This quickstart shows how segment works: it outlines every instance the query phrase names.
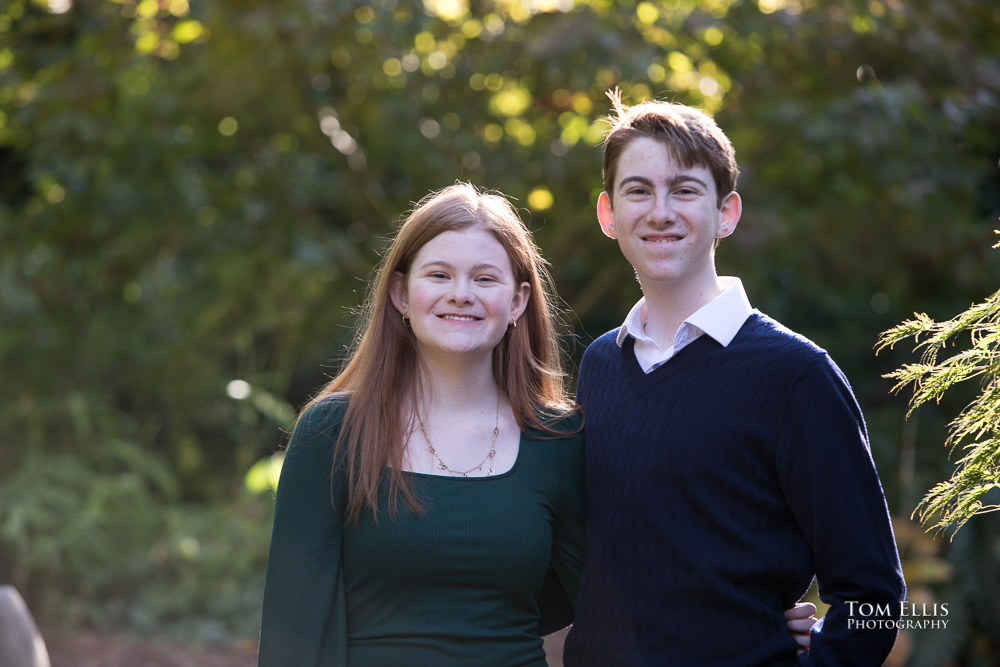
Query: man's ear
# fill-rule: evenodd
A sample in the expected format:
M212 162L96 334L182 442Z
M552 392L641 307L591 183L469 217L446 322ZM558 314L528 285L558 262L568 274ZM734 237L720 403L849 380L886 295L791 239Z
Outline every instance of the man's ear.
M614 222L613 209L610 195L605 191L600 194L597 205L597 217L604 234L610 238L615 239L617 238L614 226Z
M716 234L716 238L722 238L727 237L733 233L741 217L742 209L742 203L740 195L734 191L728 194L723 200L720 210L720 223Z
M390 278L389 289L389 296L395 308L405 317L408 312L408 295L406 287L406 276L401 272L395 271Z

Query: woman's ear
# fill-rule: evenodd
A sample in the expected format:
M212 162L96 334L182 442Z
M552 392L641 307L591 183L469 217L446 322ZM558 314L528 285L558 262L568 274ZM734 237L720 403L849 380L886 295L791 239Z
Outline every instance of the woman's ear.
M514 321L518 320L525 311L529 302L531 289L529 282L521 282L515 289L511 305L511 319Z
M395 271L390 278L389 287L389 296L395 308L405 317L408 313L408 292L406 284L406 276L401 272Z

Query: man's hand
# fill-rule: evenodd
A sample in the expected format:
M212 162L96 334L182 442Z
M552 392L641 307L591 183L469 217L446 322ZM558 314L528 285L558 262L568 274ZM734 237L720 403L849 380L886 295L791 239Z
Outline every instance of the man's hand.
M814 615L817 610L814 604L807 602L796 604L793 608L789 609L784 612L787 627L799 646L798 652L801 653L808 651L810 644L810 629L817 621Z

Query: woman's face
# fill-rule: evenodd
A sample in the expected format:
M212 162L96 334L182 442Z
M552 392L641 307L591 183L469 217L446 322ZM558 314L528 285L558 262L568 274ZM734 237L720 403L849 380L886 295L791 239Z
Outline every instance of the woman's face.
M426 355L490 355L507 331L508 325L522 314L528 302L530 288L528 282L516 283L509 258L503 246L493 235L481 228L471 228L463 230L443 232L424 245L416 254L406 275L398 272L394 275L390 294L395 307L408 318L422 353Z

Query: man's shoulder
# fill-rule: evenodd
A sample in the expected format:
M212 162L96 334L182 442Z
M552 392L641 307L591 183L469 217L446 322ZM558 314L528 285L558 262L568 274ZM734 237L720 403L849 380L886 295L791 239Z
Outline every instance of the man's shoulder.
M595 367L619 358L620 350L617 341L617 337L620 330L620 326L603 334L591 342L586 349L581 360L580 370L582 374Z
M585 387L593 388L604 384L608 378L619 375L624 372L623 359L620 348L617 343L617 336L620 328L615 328L598 337L589 344L582 357L580 363L578 377L578 400L583 401L583 396L586 392Z
M755 310L731 344L732 352L748 363L748 368L766 367L768 381L789 382L803 374L816 372L843 375L827 351L805 336L796 332L763 313Z
M745 323L737 337L741 345L745 345L752 350L790 356L807 361L827 355L826 351L809 338L787 327L775 319L755 309Z
M621 327L615 327L614 329L605 332L596 338L594 340L587 348L588 353L592 349L599 349L611 346L618 347L618 332L621 331Z

